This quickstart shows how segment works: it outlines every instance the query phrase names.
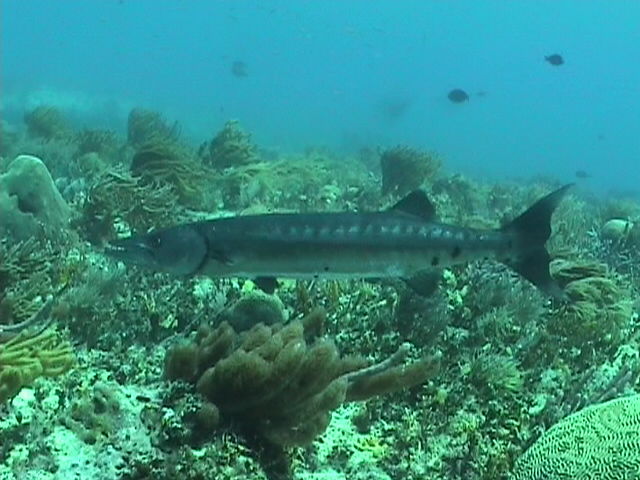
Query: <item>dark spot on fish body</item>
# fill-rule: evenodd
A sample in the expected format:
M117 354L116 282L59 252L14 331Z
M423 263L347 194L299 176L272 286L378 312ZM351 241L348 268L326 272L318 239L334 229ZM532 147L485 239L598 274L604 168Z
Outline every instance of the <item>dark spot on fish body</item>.
M455 245L451 253L451 258L454 259L455 259L460 256L460 255L462 251L461 247L459 245Z

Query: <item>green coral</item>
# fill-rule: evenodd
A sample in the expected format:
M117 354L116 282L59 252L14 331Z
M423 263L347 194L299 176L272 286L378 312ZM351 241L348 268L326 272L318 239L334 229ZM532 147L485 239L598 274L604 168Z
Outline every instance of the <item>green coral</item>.
M441 165L441 161L435 154L423 152L406 146L398 146L393 148L385 150L382 154L380 158L382 173L382 193L403 196L411 191L421 187L427 180L433 180L438 172Z
M225 169L231 167L236 167L253 163L258 162L257 148L251 141L251 136L242 130L237 120L231 120L226 122L223 128L211 141L206 148L202 150L203 160L204 163L218 169Z
M133 176L140 177L143 183L171 187L176 194L180 202L186 205L197 205L201 203L205 180L210 176L208 171L192 156L189 150L177 142L171 139L157 137L139 146L132 160L130 169Z
M511 480L558 480L562 479L581 480L601 479L620 480L640 479L640 393L586 408L564 419L554 426L539 439L518 459Z

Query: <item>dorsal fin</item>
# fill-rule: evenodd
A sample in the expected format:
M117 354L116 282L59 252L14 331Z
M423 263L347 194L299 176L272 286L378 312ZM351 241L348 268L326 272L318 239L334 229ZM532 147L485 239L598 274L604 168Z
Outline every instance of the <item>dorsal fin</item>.
M415 190L397 202L390 210L416 216L426 221L431 221L435 219L436 215L435 208L423 190Z

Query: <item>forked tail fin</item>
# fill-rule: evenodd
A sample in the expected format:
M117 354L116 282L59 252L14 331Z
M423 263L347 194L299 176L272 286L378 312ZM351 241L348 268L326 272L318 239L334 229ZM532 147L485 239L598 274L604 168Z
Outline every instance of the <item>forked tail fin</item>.
M509 266L545 293L557 298L563 298L563 292L551 276L549 270L550 256L545 247L545 243L549 239L551 232L551 216L568 190L574 184L568 184L554 191L536 202L528 209L509 224L502 230L516 236L521 254L517 259L509 262Z

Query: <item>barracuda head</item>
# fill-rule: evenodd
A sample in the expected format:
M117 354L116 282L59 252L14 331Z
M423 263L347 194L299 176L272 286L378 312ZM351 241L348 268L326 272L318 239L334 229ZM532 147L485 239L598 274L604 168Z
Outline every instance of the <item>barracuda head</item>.
M184 225L123 239L112 241L105 249L106 254L127 264L131 264L156 271L170 273L176 275L190 275L197 272L205 260L207 253L207 247L206 240L195 229L188 225Z

